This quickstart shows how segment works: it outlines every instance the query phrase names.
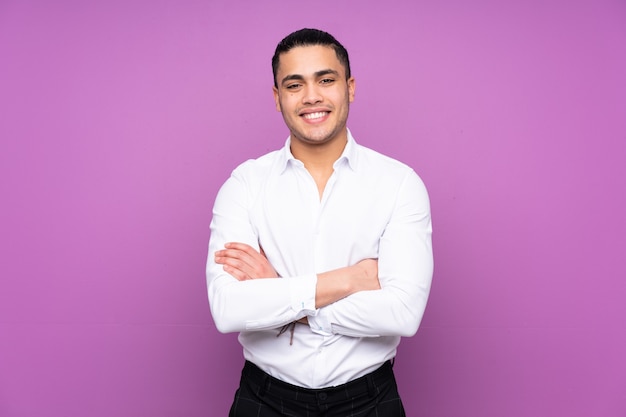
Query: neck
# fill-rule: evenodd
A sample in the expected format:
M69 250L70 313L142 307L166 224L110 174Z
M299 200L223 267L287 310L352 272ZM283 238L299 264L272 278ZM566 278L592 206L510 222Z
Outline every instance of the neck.
M347 143L347 131L345 135L341 135L334 139L325 143L308 143L292 138L291 145L291 152L294 157L302 162L310 172L318 171L325 171L332 170L333 165L339 158L343 152Z
M327 182L333 172L333 165L341 155L347 143L347 131L342 135L340 135L325 143L309 143L296 139L294 140L292 135L291 147L291 151L294 157L302 162L316 183L320 200L322 199L323 193Z
M341 155L347 143L347 137L342 139L337 139L325 144L319 144L313 145L296 140L291 142L291 151L294 157L303 162L304 166L316 183L320 200L322 199L323 193L327 183L333 172L333 165Z

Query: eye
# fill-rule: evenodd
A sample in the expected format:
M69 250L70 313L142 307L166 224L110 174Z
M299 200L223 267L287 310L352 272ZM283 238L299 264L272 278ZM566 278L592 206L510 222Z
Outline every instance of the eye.
M320 84L324 85L328 85L333 83L335 80L331 78L325 78L320 81Z
M298 89L301 85L302 84L295 83L291 83L293 84L288 84L285 88L288 90L294 90Z

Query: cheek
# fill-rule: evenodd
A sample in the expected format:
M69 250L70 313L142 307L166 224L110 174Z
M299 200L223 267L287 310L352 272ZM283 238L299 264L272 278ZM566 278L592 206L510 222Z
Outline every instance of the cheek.
M289 94L289 95L282 96L279 101L280 107L284 112L292 112L296 110L298 106L298 98L297 96L293 94Z
M350 102L352 102L352 96L348 94L338 94L335 99L334 97L334 102L336 106L341 107L339 106L347 107Z

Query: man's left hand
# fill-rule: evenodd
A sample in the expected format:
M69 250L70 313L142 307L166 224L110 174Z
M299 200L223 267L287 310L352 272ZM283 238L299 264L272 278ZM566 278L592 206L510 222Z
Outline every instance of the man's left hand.
M239 281L263 278L274 278L279 277L272 265L268 261L262 248L259 252L249 245L237 242L225 243L225 249L215 252L215 263L223 265L223 269Z

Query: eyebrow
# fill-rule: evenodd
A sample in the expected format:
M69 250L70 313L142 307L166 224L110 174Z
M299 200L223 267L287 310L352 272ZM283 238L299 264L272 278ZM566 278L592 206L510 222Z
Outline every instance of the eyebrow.
M325 70L321 70L314 73L314 77L317 78L322 77L328 75L332 75L339 76L339 75L338 71L330 69L323 69ZM304 76L299 74L292 74L285 76L281 81L281 85L283 85L287 82L292 80L296 80L300 81L304 80Z

